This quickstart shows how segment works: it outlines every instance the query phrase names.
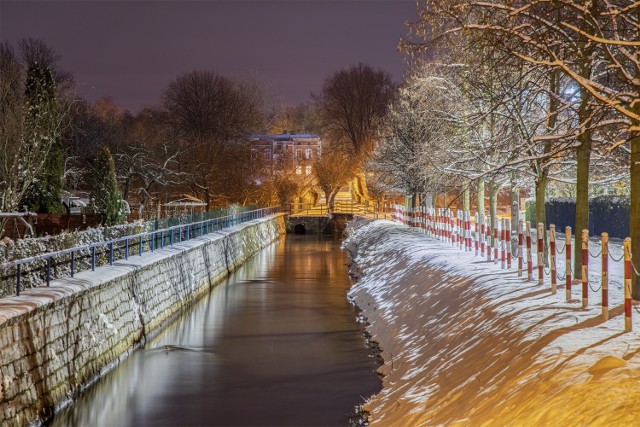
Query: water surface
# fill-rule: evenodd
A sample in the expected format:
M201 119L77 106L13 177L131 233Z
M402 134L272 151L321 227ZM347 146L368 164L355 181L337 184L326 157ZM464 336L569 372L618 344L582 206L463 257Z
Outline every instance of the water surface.
M355 322L356 313L345 297L350 284L346 269L347 255L339 248L340 242L330 238L290 235L260 252L179 319L84 393L73 406L55 417L51 426L333 426L348 425L355 406L380 389L375 362L364 343L362 325Z

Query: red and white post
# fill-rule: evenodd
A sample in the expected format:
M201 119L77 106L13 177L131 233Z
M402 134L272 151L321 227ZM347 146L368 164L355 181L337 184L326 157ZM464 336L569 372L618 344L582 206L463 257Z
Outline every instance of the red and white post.
M485 256L485 232L486 234L485 227L485 217L484 213L480 213L479 215L480 221L480 236L479 234L480 242L480 256L483 257Z
M602 300L602 314L603 320L608 320L609 316L608 301L608 233L604 232L601 235L602 254L601 263L602 267L601 278Z
M518 224L518 277L522 277L523 273L524 255L524 221L521 219Z
M465 215L465 241L466 251L469 252L472 250L471 237L471 225L470 212L466 210Z
M508 270L511 268L512 259L511 240L511 220L506 218L505 244L506 248L506 254L507 260L506 264Z
M588 249L588 244L589 234L588 230L584 229L583 228L581 237L582 245L581 257L582 259L581 267L582 279L582 308L587 308L588 304L588 256L589 258Z
M554 224L551 224L549 230L549 241L550 249L549 247L551 264L550 266L551 280L551 291L554 296L557 292L557 286L556 263L556 243L555 236L556 230Z
M498 258L498 250L499 242L498 238L499 226L499 222L497 217L493 217L492 219L492 223L494 230L493 235L494 257L494 264L497 264Z
M625 299L624 303L625 321L625 332L630 332L632 329L632 275L631 252L631 240L628 236L624 241L624 295Z
M572 285L571 262L572 244L571 246L572 232L571 227L568 225L565 229L565 269L566 301L570 301L571 299Z
M505 218L502 218L501 222L500 239L500 247L501 265L501 269L505 269L506 265L506 253L505 249L506 243L505 245L506 229L506 222Z
M526 237L527 259L527 281L532 281L533 279L532 251L531 230L529 221L526 221L525 224L526 228L525 233L526 231Z
M543 284L544 280L544 223L537 223L537 246L538 280L538 284Z
M488 215L485 216L486 220L486 245L487 261L491 261L492 257L492 240L491 236L492 222L492 218Z
M478 212L475 212L475 224L474 229L475 231L474 235L475 251L476 258L479 254L479 216Z

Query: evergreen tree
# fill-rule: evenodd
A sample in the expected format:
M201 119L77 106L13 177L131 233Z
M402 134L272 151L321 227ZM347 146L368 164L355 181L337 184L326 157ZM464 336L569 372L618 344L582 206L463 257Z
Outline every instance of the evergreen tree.
M93 176L91 190L91 204L93 212L101 214L103 223L107 225L112 225L124 221L125 215L121 193L118 186L115 170L114 161L108 147L104 145L100 147L98 155L94 161L93 168Z
M21 206L27 205L30 210L42 213L53 213L62 212L61 194L63 187L64 160L59 127L60 114L56 97L56 88L51 72L48 67L41 66L38 62L34 62L29 67L27 74L25 97L26 116L25 121L25 147L35 150L41 149L45 155L42 170L35 176L21 202Z

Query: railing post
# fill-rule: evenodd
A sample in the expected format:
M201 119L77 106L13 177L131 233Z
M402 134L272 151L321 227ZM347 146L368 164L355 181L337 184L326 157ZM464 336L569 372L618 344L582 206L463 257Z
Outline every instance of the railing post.
M632 281L631 246L631 240L628 236L624 241L623 247L624 251L624 294L625 332L630 332L632 329Z
M109 245L109 264L112 265L113 265L113 242L110 242Z
M518 277L523 277L524 251L524 222L521 218L518 224Z
M501 269L505 269L506 267L506 219L502 218L501 222L500 239L501 243L500 247L501 265Z
M608 310L608 233L602 231L601 236L601 240L602 254L601 261L602 267L601 280L602 296L602 316L604 320L608 320L609 315Z
M96 265L96 246L92 246L91 263L92 271L95 271Z
M532 281L533 279L532 253L532 244L530 222L526 220L525 224L526 230L525 229L526 235L527 259L527 281Z
M511 268L512 260L511 234L511 219L507 218L505 222L506 227L505 234L505 241L506 259L507 257L506 264L506 268L509 269Z
M538 266L538 284L542 285L544 282L544 232L545 232L543 223L537 223L537 250L538 254L537 258Z
M476 258L479 254L479 233L478 235L479 229L479 215L477 211L475 213L475 225L474 229L475 231L474 235L475 251Z
M565 227L565 275L566 297L566 301L571 301L572 288L571 260L572 246L571 248L572 231L570 226Z
M165 248L164 247L164 230L161 230L161 249Z
M486 242L486 249L487 261L491 262L492 258L492 244L491 231L493 223L493 218L489 215L485 215L486 221L486 236L485 240Z
M125 240L125 260L128 260L129 254L129 240L127 237Z
M175 229L171 228L170 237L170 245L172 246L174 242L174 230Z
M47 258L46 273L46 286L49 287L50 287L50 283L51 275L50 276L51 268L51 258Z
M556 232L554 224L550 224L549 231L550 257L551 265L550 263L551 286L551 291L554 296L557 292L557 286L556 263L556 245L555 234Z
M582 270L582 308L587 308L588 304L588 256L589 258L588 250L589 232L587 229L583 229L581 238L582 244L582 264L581 262Z
M75 271L74 270L75 265L74 264L75 252L72 251L71 254L71 259L70 268L71 276L73 279Z
M150 251L153 252L155 248L155 232L151 232L149 235L150 241Z
M139 240L139 256L142 256L143 252L143 236L141 233Z
M17 265L16 274L16 295L19 296L20 296L21 286L21 264L19 264Z
M485 219L484 212L479 212L480 228L479 236L480 242L480 255L483 259L484 258L485 254Z
M493 241L494 251L494 264L497 264L499 255L498 253L499 239L498 241L499 223L498 218L499 217L496 216L492 217L492 221L494 229Z

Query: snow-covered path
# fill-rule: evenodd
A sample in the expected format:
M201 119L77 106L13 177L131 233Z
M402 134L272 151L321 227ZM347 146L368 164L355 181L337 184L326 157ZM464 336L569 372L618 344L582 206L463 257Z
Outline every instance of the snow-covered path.
M557 295L551 295L547 277L544 286L517 277L516 269L507 270L437 240L428 238L414 229L388 221L363 221L353 227L345 245L350 251L360 276L349 295L362 310L369 323L369 332L380 345L385 363L379 370L384 375L382 391L366 404L373 425L638 425L640 418L640 315L634 310L633 333L624 333L621 263L610 262L610 321L601 321L600 292L590 292L590 307L581 310L580 300L581 285L573 288L574 302L566 302L562 276ZM595 290L599 285L599 263L593 262L590 275ZM558 274L564 273L564 263L559 259ZM619 257L620 249L610 245L614 256Z

